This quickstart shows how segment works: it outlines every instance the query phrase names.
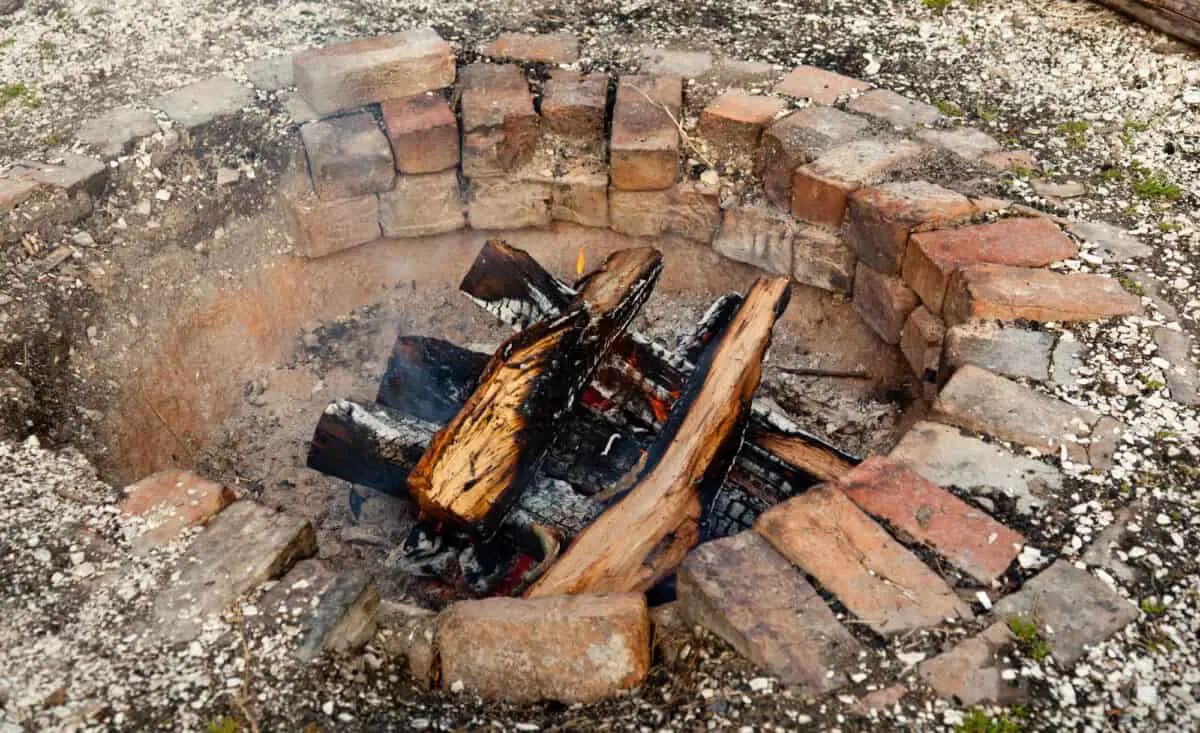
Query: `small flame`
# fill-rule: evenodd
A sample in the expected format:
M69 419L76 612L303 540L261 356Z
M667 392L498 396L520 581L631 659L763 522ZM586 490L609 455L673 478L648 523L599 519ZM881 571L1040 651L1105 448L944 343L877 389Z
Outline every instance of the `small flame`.
M585 257L584 250L581 248L578 253L576 264L576 269L577 275L582 276L584 271L585 265Z

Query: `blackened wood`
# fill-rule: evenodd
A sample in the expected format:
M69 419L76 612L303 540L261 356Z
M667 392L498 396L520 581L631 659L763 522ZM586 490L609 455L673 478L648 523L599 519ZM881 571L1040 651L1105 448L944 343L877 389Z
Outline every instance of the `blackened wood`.
M452 419L466 401L488 361L487 355L461 348L454 344L440 339L401 335L396 340L375 401L401 411L406 415L438 423L439 427Z

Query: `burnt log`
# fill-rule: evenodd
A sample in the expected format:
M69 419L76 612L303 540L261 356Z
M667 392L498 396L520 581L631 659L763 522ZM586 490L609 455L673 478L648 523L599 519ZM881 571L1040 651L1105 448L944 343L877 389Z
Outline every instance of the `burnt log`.
M761 362L769 346L773 325L786 307L790 291L787 279L775 278L756 281L726 332L706 352L685 395L677 401L668 422L651 451L645 467L632 490L576 537L567 550L525 594L532 597L571 593L605 593L645 591L672 573L700 537L701 506L720 486L741 444L743 432L750 416L751 403L761 377Z

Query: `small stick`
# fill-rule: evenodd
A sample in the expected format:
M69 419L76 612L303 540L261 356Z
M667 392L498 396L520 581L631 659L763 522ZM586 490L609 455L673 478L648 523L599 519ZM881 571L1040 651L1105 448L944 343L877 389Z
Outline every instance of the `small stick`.
M716 166L701 150L691 139L678 119L673 115L668 107L663 103L652 99L646 92L636 85L629 85L644 97L650 103L658 107L667 115L677 128L683 142L705 165L715 170Z
M870 375L865 370L845 370L827 369L815 367L785 367L781 366L776 368L780 371L795 376L829 377L838 378L863 379L869 379Z

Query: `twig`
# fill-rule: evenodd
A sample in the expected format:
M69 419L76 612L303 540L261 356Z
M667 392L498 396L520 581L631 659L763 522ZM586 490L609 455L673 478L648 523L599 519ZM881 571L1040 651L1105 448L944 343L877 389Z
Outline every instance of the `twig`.
M779 371L796 376L828 377L858 379L869 379L870 375L865 370L845 370L827 369L815 367L781 367L776 367Z
M244 626L239 629L243 646L243 681L241 689L237 694L232 694L231 698L235 706L244 718L249 726L251 733L260 733L260 729L256 718L249 707L249 691L251 679L251 660L248 643L246 637Z
M653 99L643 90L635 84L629 85L643 96L647 101L661 109L668 117L676 127L681 137L683 143L706 165L710 168L716 169L716 165L712 162L692 140L679 121L671 112L669 108L663 103Z

